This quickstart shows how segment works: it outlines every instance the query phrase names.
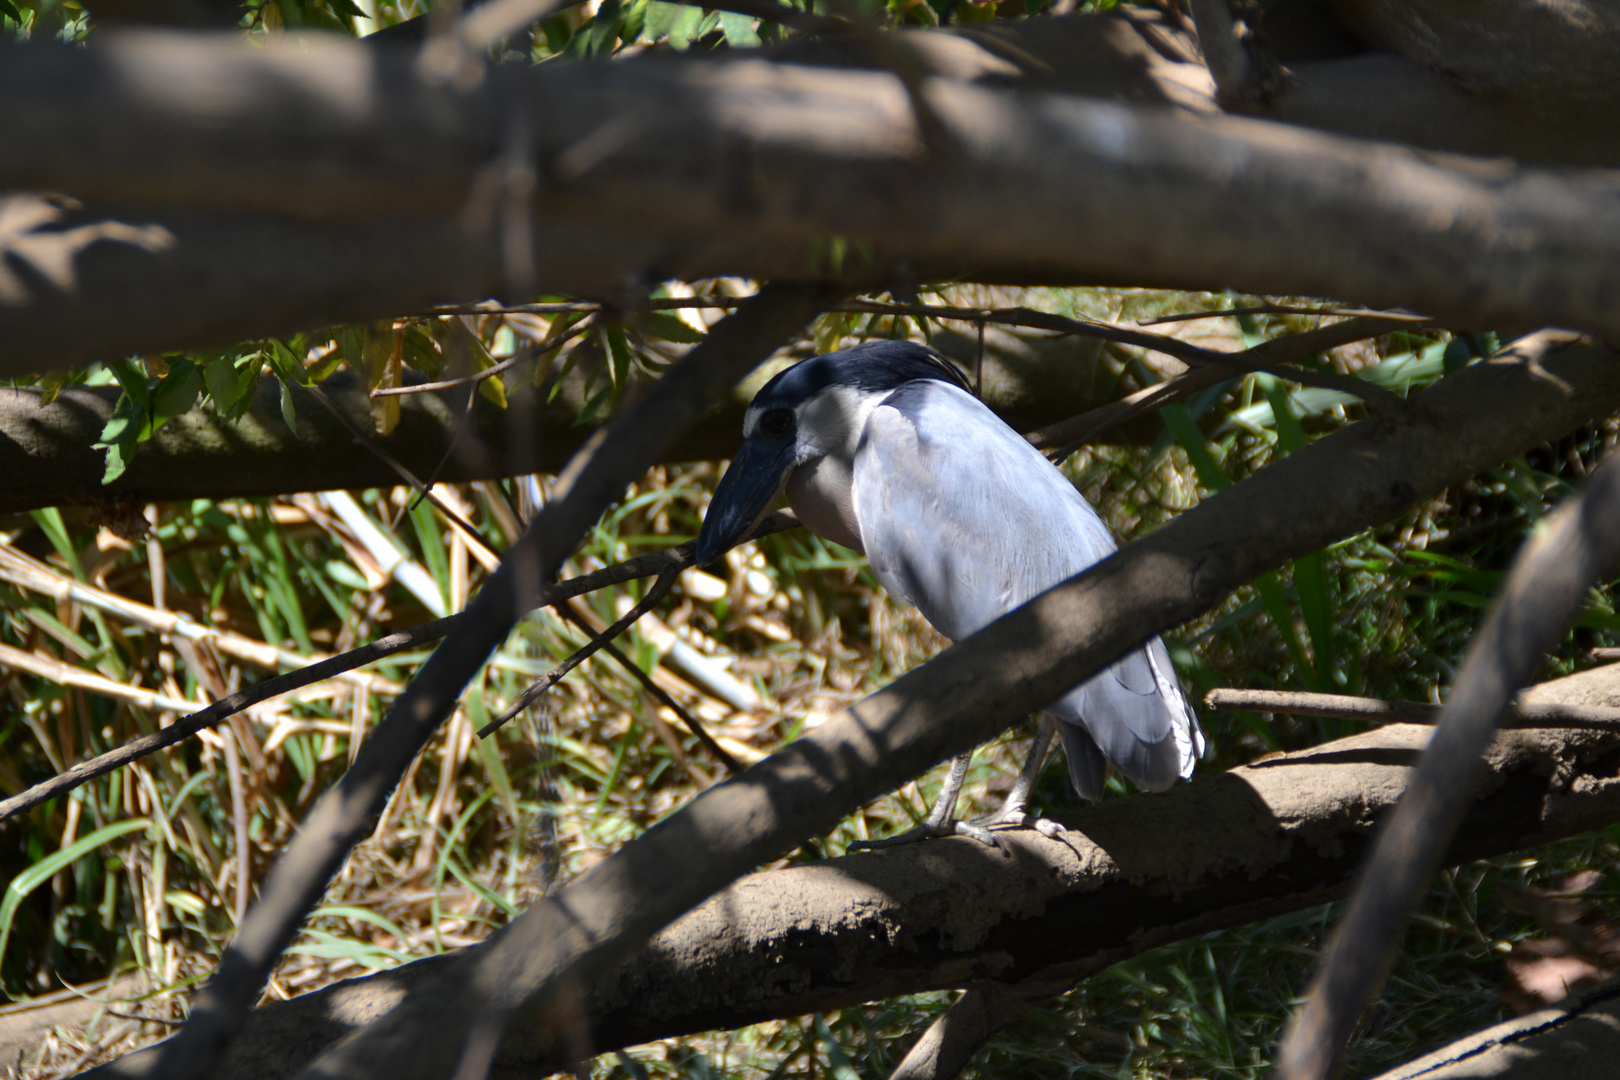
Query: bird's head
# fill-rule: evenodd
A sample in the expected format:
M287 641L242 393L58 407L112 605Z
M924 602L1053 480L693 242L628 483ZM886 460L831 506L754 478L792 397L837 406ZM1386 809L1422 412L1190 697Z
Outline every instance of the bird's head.
M696 565L709 565L748 535L774 504L796 468L829 454L854 454L867 414L899 386L918 379L935 379L969 390L961 373L934 350L913 342L884 340L864 343L847 350L816 356L779 373L758 392L745 413L742 445L717 487L698 537Z

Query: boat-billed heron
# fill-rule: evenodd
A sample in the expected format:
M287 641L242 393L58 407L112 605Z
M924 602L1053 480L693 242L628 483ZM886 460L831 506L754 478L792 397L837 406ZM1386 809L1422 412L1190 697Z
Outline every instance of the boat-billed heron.
M877 341L808 359L778 374L759 391L744 416L744 442L717 489L700 531L696 562L708 565L749 532L783 491L804 526L826 539L864 553L876 577L893 596L914 604L934 627L953 641L965 638L1005 613L1112 553L1116 547L1101 517L1058 469L972 394L961 374L934 350L907 341ZM952 818L970 754L957 759L924 825L878 845L958 832L994 844L991 826L1030 824L1054 836L1061 827L1029 817L1025 809L1055 727L1062 738L1073 788L1088 800L1101 796L1108 764L1146 790L1159 791L1190 774L1205 742L1162 641L1156 636L1046 707L1029 759L1000 811L971 823Z

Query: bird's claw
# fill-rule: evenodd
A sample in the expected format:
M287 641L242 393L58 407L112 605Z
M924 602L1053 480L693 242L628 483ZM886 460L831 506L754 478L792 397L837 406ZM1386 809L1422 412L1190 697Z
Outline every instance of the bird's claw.
M989 847L1005 850L1004 846L992 830L999 829L1028 827L1045 837L1068 843L1068 831L1063 825L1055 821L1030 815L1015 807L973 820L949 819L939 822L925 822L896 836L874 840L856 840L847 846L846 853L896 847L939 837L957 835L969 837Z
M897 847L939 837L958 835L969 837L987 846L999 849L1004 847L990 830L980 823L964 821L959 819L947 819L939 822L925 822L893 837L871 840L859 840L851 842L846 848L846 853Z

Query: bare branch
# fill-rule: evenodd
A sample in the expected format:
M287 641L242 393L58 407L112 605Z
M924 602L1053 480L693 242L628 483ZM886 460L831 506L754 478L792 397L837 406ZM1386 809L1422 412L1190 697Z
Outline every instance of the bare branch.
M1431 725L1440 722L1444 707L1415 702L1307 692L1236 689L1214 689L1205 696L1205 706L1213 711L1234 711L1241 710L1348 719L1380 724L1403 723ZM1500 726L1510 729L1557 728L1620 731L1620 708L1559 703L1530 702L1511 705Z
M477 384L489 378L500 376L509 370L544 354L593 329L595 324L589 320L584 320L540 342L524 347L510 357L471 375L438 381L398 387L387 387L371 390L370 397L402 396L434 392Z
M1435 321L1426 316L1400 311L1381 311L1363 308L1348 308L1327 304L1317 307L1300 307L1267 303L1248 307L1232 308L1214 311L1177 313L1140 321L1137 325L1150 326L1207 319L1257 315L1301 315L1319 317L1341 317L1385 320L1397 324L1426 324Z
M260 49L149 34L104 39L96 51L14 46L0 69L0 94L13 106L0 116L0 189L68 191L92 209L48 208L56 219L26 235L71 268L71 289L28 278L0 309L8 373L102 357L224 342L301 327L367 319L500 292L506 279L498 229L471 234L455 220L485 165L500 155L506 94L548 121L536 133L535 160L552 163L533 208L538 290L614 298L649 268L687 279L733 273L778 281L806 274L807 254L843 236L854 256L822 269L848 282L972 275L983 281L1075 280L1350 297L1369 305L1411 306L1451 325L1507 330L1551 323L1620 334L1613 280L1620 257L1620 217L1609 176L1462 162L1242 117L1196 117L1077 96L1002 90L932 77L926 93L956 150L927 166L905 89L893 75L740 59L537 66L504 87L460 91L423 82L408 59L331 39ZM164 238L162 251L79 231L117 222ZM984 227L984 193L1014 191L1021 197L998 200L995 228ZM211 101L205 116L181 102Z
M1452 696L1421 765L1395 814L1381 829L1365 871L1280 1049L1275 1070L1280 1080L1329 1080L1364 1007L1383 984L1415 897L1439 866L1441 855L1476 790L1481 756L1518 691L1528 683L1541 658L1585 605L1591 585L1611 575L1620 559L1620 457L1611 456L1579 496L1567 499L1517 555L1502 594L1483 631L1474 640Z

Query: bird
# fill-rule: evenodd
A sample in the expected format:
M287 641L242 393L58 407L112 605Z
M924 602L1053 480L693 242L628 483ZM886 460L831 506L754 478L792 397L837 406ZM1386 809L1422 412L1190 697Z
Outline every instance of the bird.
M812 357L778 373L759 390L744 413L742 445L717 486L700 528L694 561L708 566L748 534L784 491L800 522L820 537L864 554L875 576L893 597L913 605L946 638L960 641L1031 598L1110 555L1117 547L1104 520L1058 468L976 397L962 373L932 348L907 340L877 340ZM1071 786L1085 800L1102 796L1108 764L1145 790L1161 791L1190 776L1205 740L1162 640L1156 635L1045 707L1029 757L1000 810L971 822L953 817L972 753L955 758L936 803L920 826L894 837L850 846L881 847L944 835L964 835L998 847L992 828L1027 825L1055 837L1063 827L1026 813L1055 729L1064 748Z

